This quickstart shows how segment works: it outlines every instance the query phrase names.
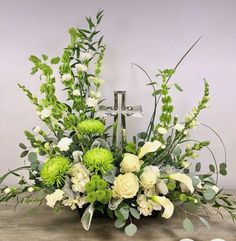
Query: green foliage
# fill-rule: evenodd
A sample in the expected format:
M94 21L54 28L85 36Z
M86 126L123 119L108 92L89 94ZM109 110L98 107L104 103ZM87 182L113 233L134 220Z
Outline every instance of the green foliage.
M194 229L193 224L190 219L186 218L185 219L183 222L183 225L184 229L188 232L193 232Z

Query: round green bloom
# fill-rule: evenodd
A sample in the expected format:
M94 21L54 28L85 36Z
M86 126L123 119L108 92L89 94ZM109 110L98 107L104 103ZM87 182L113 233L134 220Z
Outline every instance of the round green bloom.
M102 180L97 181L97 189L104 190L106 189L108 184L105 180L101 179Z
M83 158L83 163L87 169L88 168L91 172L95 171L99 171L103 174L104 174L112 168L113 157L111 151L108 150L103 148L97 148L99 147L92 149L85 153L84 157Z
M82 134L103 134L105 131L105 127L103 123L99 120L92 119L88 119L83 121L78 124L78 131Z
M97 181L101 180L100 176L98 175L93 175L91 178L91 180L97 183Z
M96 201L96 193L94 192L89 192L86 197L86 200L90 203L92 203Z
M92 192L95 191L96 187L96 185L95 181L91 180L92 181L87 182L85 186L85 190L88 192Z
M70 162L67 158L60 156L59 156L48 160L43 166L41 171L40 174L41 178L43 182L46 186L52 186L56 185L58 187L62 186L64 181L65 175L69 169L70 167Z
M99 201L100 202L105 200L106 198L106 191L104 190L97 190L96 193L96 197L97 201Z

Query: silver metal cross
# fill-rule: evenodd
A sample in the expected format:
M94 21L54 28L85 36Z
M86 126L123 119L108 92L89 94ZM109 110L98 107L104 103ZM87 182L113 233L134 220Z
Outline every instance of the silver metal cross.
M124 142L125 144L126 140L126 116L129 117L143 117L142 111L142 107L140 105L138 106L130 106L126 107L126 91L114 91L114 107L106 106L99 106L97 114L98 117L105 117L110 116L114 117L113 130L113 136L112 141L114 145L121 148Z

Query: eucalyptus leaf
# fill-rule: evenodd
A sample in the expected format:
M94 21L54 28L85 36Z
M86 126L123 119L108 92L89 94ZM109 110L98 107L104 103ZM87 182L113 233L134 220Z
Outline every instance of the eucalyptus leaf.
M129 210L125 208L121 207L123 208L120 208L120 212L125 220L127 220L129 216Z
M131 236L135 235L135 234L137 231L137 226L132 223L130 224L127 226L126 225L125 232L127 236Z
M215 196L215 192L210 188L209 188L207 189L203 192L203 194L204 198L208 201L212 200Z
M190 219L186 218L185 219L183 222L183 225L184 229L188 232L193 232L194 229L193 224Z
M176 89L182 92L183 90L176 82L174 85Z
M195 167L195 171L198 172L201 170L201 163L199 162L197 163L196 163Z
M182 151L180 147L178 146L177 146L172 153L174 154L172 155L179 156L180 156Z
M34 152L30 152L28 156L28 157L29 162L33 163L31 162L36 162L37 160L37 154Z
M209 169L213 174L215 171L215 166L212 164L209 165Z
M26 157L29 151L27 150L26 150L22 152L20 156L22 159L23 157L24 159L25 155Z
M51 64L58 64L60 60L60 57L56 57L52 59L51 60Z
M208 222L205 218L201 217L199 217L200 221L209 229L211 229L211 228Z
M137 219L140 219L140 213L137 209L133 208L129 208L131 209L129 210L132 216Z
M115 227L117 228L121 228L126 224L126 220L117 219L114 224Z
M19 143L19 146L20 148L25 150L26 149L28 148L22 143Z

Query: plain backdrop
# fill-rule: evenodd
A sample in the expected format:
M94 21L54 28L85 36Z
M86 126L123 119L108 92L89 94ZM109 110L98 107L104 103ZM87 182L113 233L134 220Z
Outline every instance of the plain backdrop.
M105 9L105 15L100 28L105 36L107 47L102 76L105 81L102 92L107 104L113 105L113 90L127 90L127 105L143 105L144 119L127 119L129 138L137 132L145 130L150 117L153 106L152 92L150 87L146 86L147 79L143 73L131 64L136 63L143 67L154 79L158 69L172 68L195 40L202 36L201 40L184 61L178 69L172 83L176 82L184 89L183 93L173 89L172 94L174 99L175 113L181 119L195 106L203 93L203 78L209 80L211 92L211 107L200 115L199 121L209 125L219 133L225 142L228 154L228 177L220 177L220 185L231 189L235 188L236 157L236 129L235 125L236 109L235 79L236 73L236 0L230 0L177 0L151 0L147 1L135 0L98 0L69 0L50 0L46 1L30 0L0 0L0 175L9 169L23 164L23 160L19 158L20 150L18 146L18 142L25 142L23 131L39 124L38 118L33 107L17 86L19 82L26 85L34 93L38 92L40 79L30 75L31 65L27 59L30 54L38 55L45 53L52 57L60 55L70 39L67 33L69 27L85 27L84 16L94 16L99 9ZM218 163L224 160L223 149L220 142L215 135L205 128L201 127L192 132L193 136L201 140L210 140L212 149L215 153ZM199 158L193 162L201 161L205 172L212 159L208 151L203 151ZM15 178L10 178L4 183L11 184L15 183Z

